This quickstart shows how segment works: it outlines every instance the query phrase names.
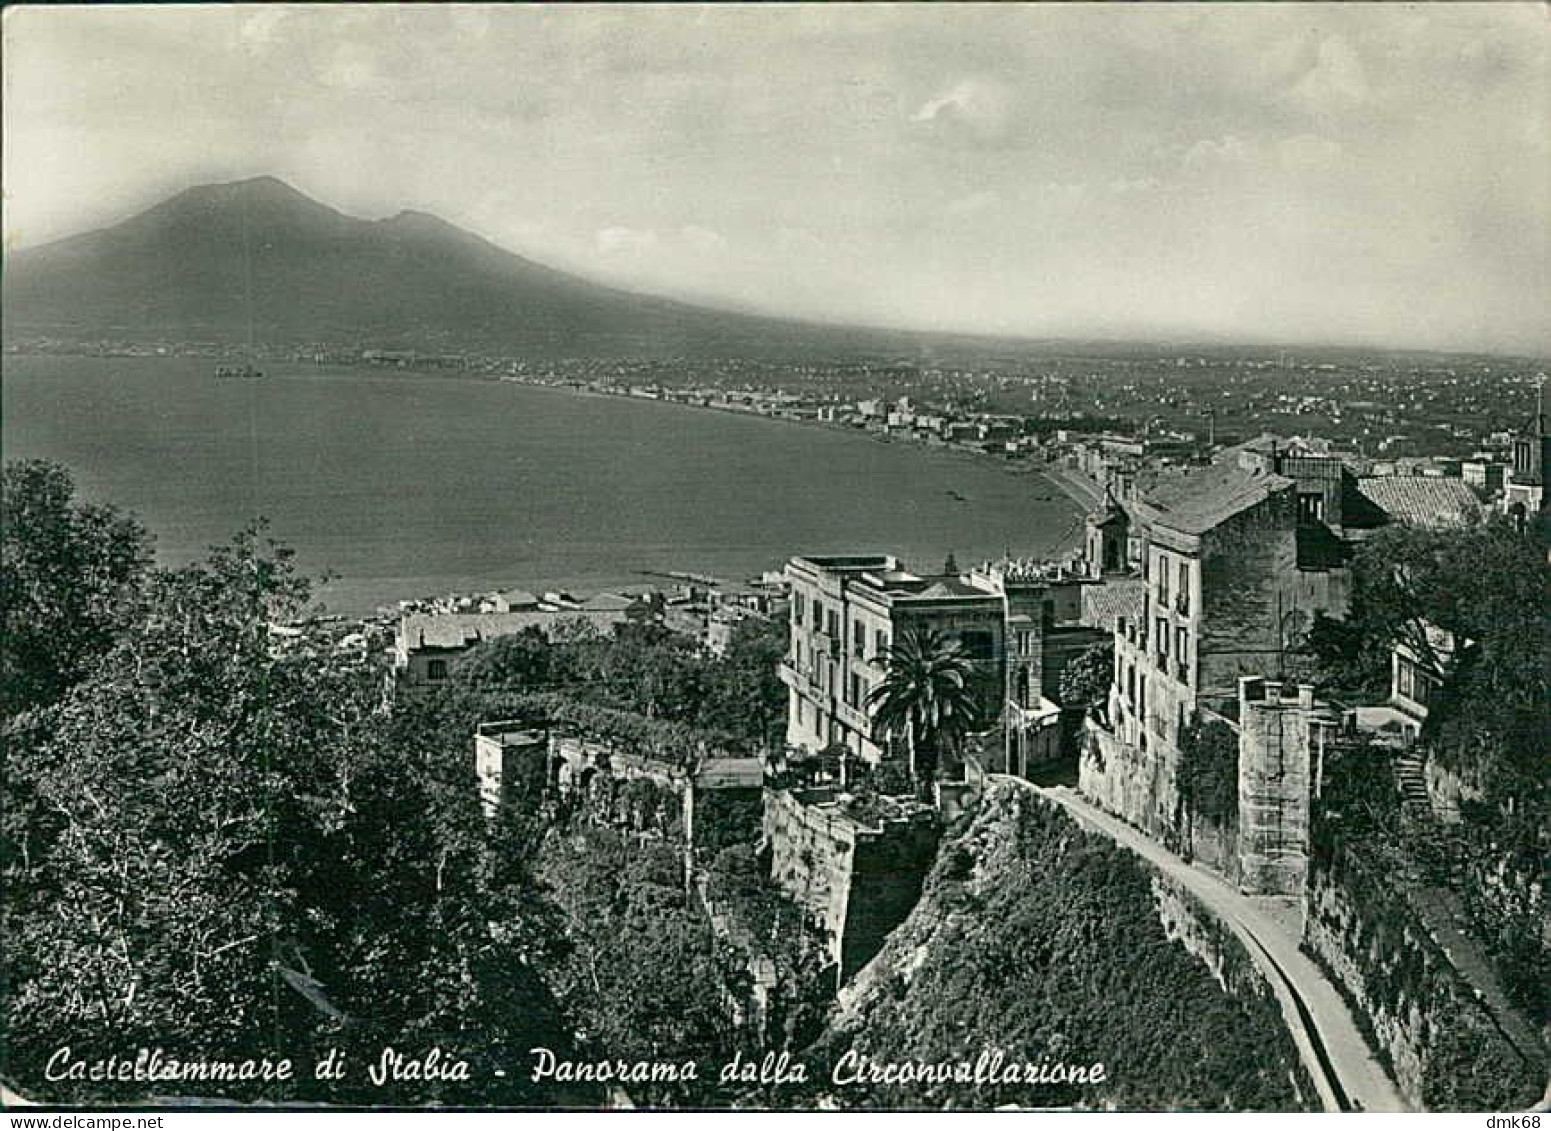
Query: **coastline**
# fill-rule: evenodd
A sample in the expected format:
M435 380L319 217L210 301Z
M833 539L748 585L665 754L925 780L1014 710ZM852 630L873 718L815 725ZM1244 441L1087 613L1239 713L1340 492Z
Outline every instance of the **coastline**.
M303 540L294 541L296 548L318 568L315 596L334 615L367 617L398 602L519 587L531 590L566 589L581 593L663 586L671 582L652 576L675 573L708 575L733 584L782 567L791 554L823 551L823 543L842 553L862 544L891 547L922 568L956 544L961 560L965 555L965 542L935 534L915 541L878 532L905 520L900 535L916 529L914 518L886 510L874 513L897 515L895 520L856 530L857 544L837 547L834 531L782 540L776 552L753 552L758 542L711 543L683 535L683 520L679 521L681 550L643 544L639 558L628 551L604 554L518 556L510 564L482 562L475 568L427 569L424 557L384 555L375 560L342 561L326 548L311 552ZM428 387L466 381L491 389L504 385L569 394L585 401L619 400L685 409L716 409L728 416L811 427L814 432L874 441L882 450L920 451L929 462L914 487L916 494L900 496L899 503L908 510L916 498L929 510L940 512L944 503L934 497L963 490L973 498L948 504L951 511L967 501L980 527L1005 525L1008 551L1057 558L1077 544L1085 500L1043 460L1008 457L964 444L924 441L832 421L602 390L570 382L502 379L490 373L446 374L300 362L270 367L265 386L278 395L287 386L384 381L388 385ZM166 363L186 372L203 364L199 358L126 358L121 387L130 388ZM986 539L982 529L976 560L1001 552L1003 534ZM980 491L957 480L952 467L974 468ZM15 357L68 365L68 355L40 353ZM74 357L95 367L114 366L114 360L83 353ZM751 480L746 509L760 509L761 488ZM180 564L195 551L172 544L169 564ZM880 467L915 462L914 456L889 456ZM660 417L654 433L673 436L674 425ZM866 457L850 461L852 476L874 461ZM993 473L1004 487L989 487L983 479ZM125 498L118 501L139 510L140 499ZM799 443L791 451L800 460L805 446ZM585 541L587 536L572 529L573 540Z

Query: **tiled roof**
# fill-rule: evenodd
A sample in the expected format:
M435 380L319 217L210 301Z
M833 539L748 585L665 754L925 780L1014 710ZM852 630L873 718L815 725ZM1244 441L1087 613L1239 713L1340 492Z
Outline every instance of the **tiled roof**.
M1105 581L1099 584L1083 585L1081 592L1082 598L1081 623L1113 631L1118 617L1134 620L1141 616L1144 605L1145 583L1141 578L1126 578Z
M1472 491L1462 480L1449 478L1402 476L1367 477L1359 480L1359 491L1396 521L1423 527L1437 528L1466 526L1477 519L1481 512L1480 502Z
M556 612L539 611L475 614L410 614L403 619L400 629L409 651L424 648L459 649L471 646L482 641L516 634L532 626L549 633L558 622L577 619L586 620L601 630L622 622L625 618L622 612L565 610Z
M1188 534L1202 534L1230 518L1293 484L1293 480L1282 476L1246 470L1230 465L1218 465L1162 474L1153 481L1143 498L1141 510L1156 524Z

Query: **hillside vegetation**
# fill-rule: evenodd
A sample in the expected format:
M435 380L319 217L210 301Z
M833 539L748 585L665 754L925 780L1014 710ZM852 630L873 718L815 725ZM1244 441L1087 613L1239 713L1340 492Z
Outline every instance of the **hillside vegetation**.
M848 1049L879 1062L974 1061L983 1050L1004 1050L1006 1061L1106 1067L1103 1084L975 1084L848 1085L837 1098L847 1106L984 1107L1008 1104L1123 1109L1297 1110L1311 1093L1274 1002L1248 971L1249 959L1211 924L1200 923L1198 934L1222 959L1223 983L1162 926L1153 874L1135 856L1080 827L1025 787L993 782L973 819L946 838L917 908L842 997L841 1010L818 1048L834 1060Z

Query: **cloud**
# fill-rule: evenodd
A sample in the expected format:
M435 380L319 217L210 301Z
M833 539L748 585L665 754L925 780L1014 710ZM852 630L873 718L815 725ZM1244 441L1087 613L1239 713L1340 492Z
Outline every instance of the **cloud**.
M654 289L745 295L769 312L963 326L1182 325L1210 317L1227 333L1327 336L1338 329L1404 345L1491 341L1484 321L1545 344L1548 118L1551 41L1543 3L1468 5L810 5L795 13L754 5L648 5L625 10L583 5L40 5L5 13L3 114L6 240L32 243L112 222L187 184L271 171L342 210L369 217L417 207L490 235L540 260Z
M1321 41L1315 63L1293 86L1294 97L1312 112L1329 113L1350 109L1369 101L1370 90L1362 60L1356 51L1344 37L1335 34Z
M1257 148L1254 143L1235 135L1226 135L1217 139L1204 139L1197 141L1186 150L1180 163L1188 174L1208 174L1221 172L1225 170L1246 168L1257 159Z
M1012 123L1011 92L1001 83L981 78L969 78L961 81L945 92L923 103L912 117L912 121L943 131L954 136L965 136L980 141L996 141L1006 135Z
M1281 141L1276 148L1281 166L1289 171L1300 171L1307 172L1328 170L1335 167L1343 155L1343 148L1340 144L1322 136L1310 134L1300 134Z
M622 226L612 226L597 231L594 244L599 255L606 259L639 259L657 250L662 244L657 233L651 229L638 229Z
M687 248L702 255L720 255L728 250L728 240L715 230L697 225L685 225L678 233L680 239Z
M961 218L981 214L993 208L1001 202L1001 196L993 191L981 190L950 200L943 210L949 217Z
M379 76L373 54L363 45L347 41L339 46L325 58L318 72L319 79L326 86L348 91L360 91L375 84Z
M280 28L287 18L287 12L281 7L268 7L260 9L242 20L239 30L239 38L248 46L259 49L266 48L275 42Z

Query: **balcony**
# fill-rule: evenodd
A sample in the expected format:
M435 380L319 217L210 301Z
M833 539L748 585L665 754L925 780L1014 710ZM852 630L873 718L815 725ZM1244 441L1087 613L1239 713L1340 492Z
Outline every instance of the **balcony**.
M826 698L824 690L816 678L793 665L789 659L783 659L778 667L778 677L784 685L817 700Z
M864 709L852 706L841 700L836 702L834 713L844 724L855 730L867 735L871 735L872 725L871 720Z

